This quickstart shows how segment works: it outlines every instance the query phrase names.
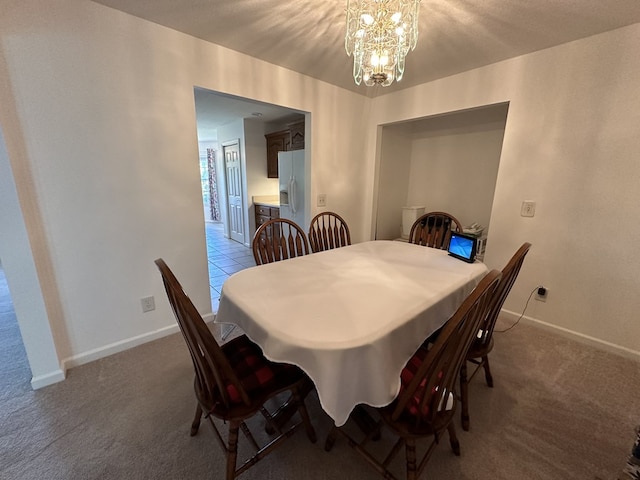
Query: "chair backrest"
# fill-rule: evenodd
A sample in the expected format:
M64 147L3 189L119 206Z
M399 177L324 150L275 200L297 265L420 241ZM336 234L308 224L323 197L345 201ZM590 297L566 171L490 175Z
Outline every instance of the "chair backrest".
M462 233L462 225L455 217L445 212L430 212L423 215L416 220L411 228L409 236L409 242L416 244L439 249L446 249L448 248L452 231Z
M253 254L257 265L261 265L308 254L310 252L309 243L306 235L302 228L294 222L287 219L280 218L269 220L260 226L256 231L252 243Z
M168 298L179 326L190 352L196 375L196 394L202 403L207 404L216 401L221 401L228 409L232 402L229 397L228 388L235 388L239 396L246 405L251 405L250 398L231 367L224 353L199 313L180 285L173 273L162 259L156 259L155 263L160 271Z
M317 215L311 220L308 237L311 249L314 253L345 246L351 245L351 240L348 226L341 216L333 212L322 212Z
M485 320L480 327L480 334L475 342L475 346L480 346L487 345L491 340L496 322L503 305L518 275L525 258L531 246L531 243L524 243L516 252L503 269L501 282L496 293L489 313Z
M391 418L396 421L406 409L415 410L416 423L433 423L435 418L448 402L450 394L453 394L462 364L477 332L479 326L489 312L493 296L499 285L501 274L500 270L491 270L480 282L444 326L435 343L429 350L410 382L401 392Z

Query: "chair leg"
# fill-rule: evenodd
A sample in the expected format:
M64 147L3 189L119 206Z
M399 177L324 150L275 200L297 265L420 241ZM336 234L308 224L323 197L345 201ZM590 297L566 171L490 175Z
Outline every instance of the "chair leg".
M329 452L333 447L335 443L338 432L337 428L334 423L325 441L325 445L324 447L325 451Z
M451 421L448 426L448 431L450 440L450 444L453 451L456 456L460 456L460 445L456 434L455 427L453 421Z
M380 424L374 420L364 408L362 405L357 405L351 413L351 417L365 435L370 436L373 441L378 441L381 436L381 431Z
M195 415L192 423L190 432L190 436L195 436L198 432L202 415L202 410L200 404L198 404L197 407Z
M468 407L468 390L467 367L465 360L460 370L460 383L461 405L461 421L463 430L468 431L470 422Z
M311 423L309 415L303 398L298 390L294 388L293 393L294 400L298 406L298 411L300 415L306 431L307 436L312 443L316 443L317 439L315 429Z
M415 440L412 438L407 438L405 442L406 460L407 480L415 480L417 477L417 470L416 455Z
M290 420L298 409L299 405L295 400L292 392L291 397L273 413L273 419L278 426L282 427ZM314 386L311 380L308 379L302 383L298 390L301 400L305 399L309 393L313 390ZM273 435L276 429L268 422L265 426L266 434Z
M485 372L485 376L486 382L489 387L493 388L493 380L490 369L488 357L486 355L482 357L483 367Z
M228 444L227 455L226 476L226 480L233 480L235 477L236 469L237 449L239 433L239 427L241 422L233 420L231 420L229 425Z

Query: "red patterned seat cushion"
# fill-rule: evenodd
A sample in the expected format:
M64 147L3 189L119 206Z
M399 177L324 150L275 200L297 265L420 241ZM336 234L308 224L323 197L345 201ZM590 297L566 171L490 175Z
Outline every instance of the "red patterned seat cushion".
M411 382L428 353L428 348L423 344L416 352L406 364L401 373L401 385L399 397ZM426 378L424 378L415 392L413 396L406 405L405 410L408 414L414 417L427 415L429 410L427 404L420 409L420 403L426 384ZM448 394L445 408L448 410L452 408L453 399L451 393ZM443 376L441 371L439 377ZM442 410L442 404L439 409Z
M265 358L259 346L250 340L245 334L225 343L222 348L231 366L249 397L261 396L267 392L276 391L296 382L302 375L300 369L293 365L282 363L274 363ZM236 404L242 403L242 398L234 385L228 384L226 388L232 402Z

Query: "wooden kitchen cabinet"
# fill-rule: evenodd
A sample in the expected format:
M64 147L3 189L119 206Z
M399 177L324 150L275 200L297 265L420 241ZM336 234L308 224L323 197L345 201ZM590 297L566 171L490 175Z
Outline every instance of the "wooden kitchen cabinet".
M283 151L300 150L305 148L304 134L305 126L304 121L289 125L289 129L276 132L265 135L267 151L267 178L278 178L278 152Z
M291 144L290 130L285 130L265 135L267 146L267 178L278 178L278 152L283 151L289 151Z
M291 140L290 142L291 146L290 150L301 150L305 148L305 122L299 122L290 126L290 132Z
M272 219L279 218L279 208L271 206L260 204L255 204L255 222L256 230L263 224ZM271 231L267 230L267 236L271 237L273 236Z

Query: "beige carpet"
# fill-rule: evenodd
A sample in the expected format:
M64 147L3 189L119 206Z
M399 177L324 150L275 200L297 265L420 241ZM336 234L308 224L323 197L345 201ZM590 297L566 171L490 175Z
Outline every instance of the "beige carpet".
M197 437L189 437L189 428L195 405L190 360L181 336L174 335L69 371L68 380L35 392L30 390L28 369L14 364L3 343L2 350L0 409L0 479L223 479L223 457L209 426L204 423ZM624 464L634 439L633 426L640 422L640 363L584 346L527 325L519 325L508 333L497 334L495 349L491 356L496 388L487 388L481 376L475 378L470 388L471 410L471 432L458 431L463 455L455 458L445 440L437 449L422 478L435 479L527 479L554 480L615 479ZM301 429L289 442L240 477L246 479L381 479L341 438L329 454L321 447L331 424L313 396L307 399L320 442L310 444ZM9 308L0 309L2 342L11 337L6 331L15 317ZM380 443L387 443L390 439L385 435Z

